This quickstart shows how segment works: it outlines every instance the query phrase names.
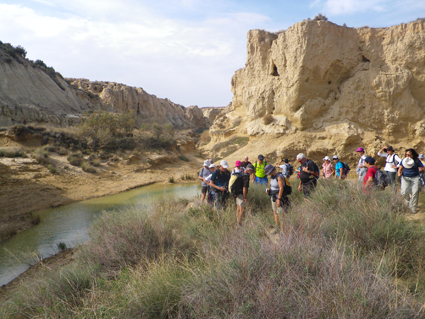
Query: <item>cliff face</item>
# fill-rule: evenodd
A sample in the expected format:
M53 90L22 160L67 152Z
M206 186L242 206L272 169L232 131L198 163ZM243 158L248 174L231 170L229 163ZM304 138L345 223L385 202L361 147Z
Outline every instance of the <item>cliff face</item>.
M90 112L101 109L112 112L131 112L135 114L137 124L156 122L162 124L171 123L176 129L200 128L209 128L215 116L211 116L209 111L204 118L203 111L196 106L186 110L183 106L174 103L167 99L161 99L146 92L142 89L111 82L90 81L85 79L64 79L51 68L47 67L42 61L33 62L26 59L24 55L15 52L15 48L8 44L0 43L0 126L7 126L17 123L49 123L57 125L65 125L78 123L80 116L86 111Z
M186 115L184 107L174 103L167 99L161 99L147 93L141 88L132 87L117 83L111 82L90 81L85 79L68 79L73 87L89 94L89 96L98 98L104 108L112 112L134 112L136 117L136 123L141 124L145 122L156 122L162 124L170 123L177 128L191 128L193 125Z
M52 123L57 125L71 122L74 117L88 109L96 109L97 107L91 103L80 94L72 90L66 82L60 76L56 76L55 81L48 75L37 67L34 67L24 61L18 62L14 60L9 60L5 63L0 54L0 125L4 126L11 125L15 123L38 122Z
M425 130L425 30L424 19L409 23L387 28L374 29L366 27L358 29L339 26L327 21L303 21L292 26L285 31L277 33L255 30L248 32L248 54L245 68L237 71L231 81L233 95L232 110L225 118L220 117L210 131L216 132L237 116L247 117L246 125L238 131L255 137L266 133L281 137L281 147L293 147L286 143L292 134L296 134L304 140L296 147L307 152L316 152L319 144L323 153L336 148L341 154L351 152L354 145L367 145L374 150L380 142L397 143L401 145L420 146ZM327 146L316 142L327 140Z

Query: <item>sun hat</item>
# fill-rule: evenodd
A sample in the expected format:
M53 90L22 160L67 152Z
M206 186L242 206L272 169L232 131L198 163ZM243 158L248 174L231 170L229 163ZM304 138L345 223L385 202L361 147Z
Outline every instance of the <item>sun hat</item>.
M254 166L252 164L248 164L245 169L245 172L248 168L249 169L253 171L254 171Z
M414 165L415 164L413 159L409 157L407 157L402 160L402 166L408 169L412 168Z
M214 168L218 166L216 164L212 164L208 167L210 168Z
M236 168L237 167L240 167L241 165L241 161L237 160L235 163Z
M361 147L360 147L355 151L358 152L364 152L364 149Z
M258 154L258 159L260 160L264 160L264 156L260 154L259 156Z
M211 164L209 160L205 160L204 162L204 166L207 167L209 167Z
M418 157L420 159L424 159L424 157L425 159L424 154L419 154Z
M390 151L394 151L394 148L392 146L388 146L387 148L387 152L389 150Z
M326 156L322 159L328 161L330 161L332 160L328 157L330 156Z
M337 155L333 155L332 159L339 159L339 157Z
M375 163L375 159L369 156L367 157L366 157L364 161L370 164L374 164Z
M271 173L275 168L273 165L269 164L265 166L264 171L266 175L267 173L267 175Z
M228 161L222 160L220 163L221 166L226 169L230 167L229 166L227 162Z

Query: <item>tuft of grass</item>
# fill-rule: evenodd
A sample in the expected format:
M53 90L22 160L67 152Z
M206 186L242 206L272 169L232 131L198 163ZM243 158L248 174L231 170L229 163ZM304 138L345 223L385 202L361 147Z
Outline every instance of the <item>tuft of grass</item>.
M82 163L84 159L83 160L83 156L81 152L73 152L75 153L71 153L67 158L67 159L71 165L76 166L81 166Z
M37 160L38 163L43 164L47 163L49 154L47 151L42 148L37 148L32 155L33 158Z
M51 164L50 163L47 167L47 168L51 174L57 174L58 172L57 168Z
M93 173L93 174L97 172L97 171L89 162L85 161L84 160L81 164L81 167L83 171L89 173Z
M59 242L57 245L57 249L58 247L59 251L63 251L63 250L67 249L67 247L66 243L62 242Z
M177 157L179 158L179 159L183 161L188 162L190 161L189 158L185 157L187 156L181 155Z
M14 158L19 157L26 157L26 156L25 152L21 149L0 149L0 157Z
M175 180L173 176L172 175L169 179L170 184L171 183L175 183Z

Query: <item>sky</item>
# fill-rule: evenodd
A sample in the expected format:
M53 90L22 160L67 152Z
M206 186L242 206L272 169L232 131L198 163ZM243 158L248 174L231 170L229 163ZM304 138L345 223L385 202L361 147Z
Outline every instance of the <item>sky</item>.
M334 23L351 27L385 27L408 22L425 17L425 0L257 0L90 0L0 0L0 41L25 48L29 59L34 60L40 59L67 78L84 78L94 81L110 81L143 88L146 92L188 107L192 105L204 106L226 106L232 101L231 78L234 72L245 66L247 31L254 29L262 29L272 32L283 30L304 19L313 18L320 12Z

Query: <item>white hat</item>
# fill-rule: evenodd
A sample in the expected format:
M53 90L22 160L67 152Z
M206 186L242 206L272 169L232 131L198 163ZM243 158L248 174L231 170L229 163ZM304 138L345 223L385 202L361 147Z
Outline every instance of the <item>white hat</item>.
M418 158L420 159L424 159L424 157L425 159L424 154L419 154Z
M415 164L413 159L409 157L407 157L402 160L402 166L409 169L413 167L414 165Z
M336 155L332 155L334 156L331 158L335 159L339 159L340 158Z
M323 159L323 160L330 161L330 157L329 156L325 156Z
M210 168L214 168L218 166L216 164L212 164L208 167Z
M229 166L227 162L228 161L222 160L220 163L221 166L226 169L230 167Z
M205 160L204 162L204 166L207 167L208 167L212 164L208 161L210 160Z

